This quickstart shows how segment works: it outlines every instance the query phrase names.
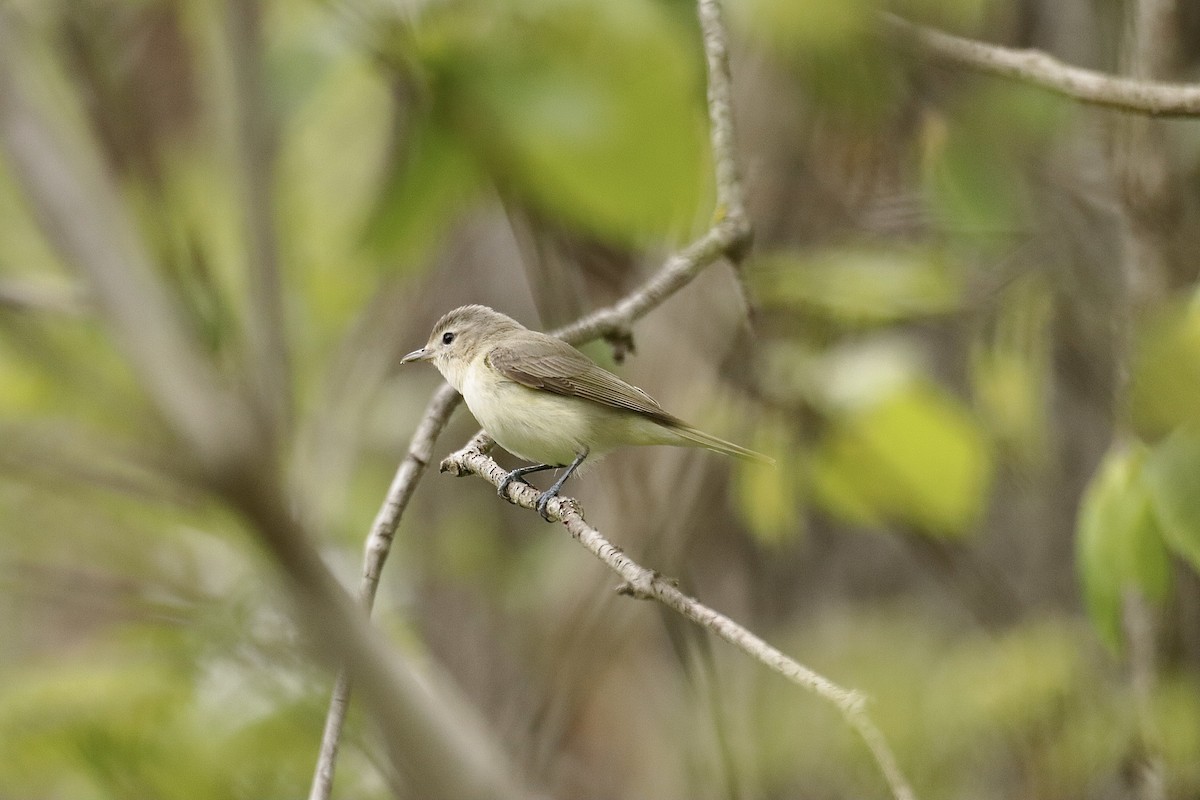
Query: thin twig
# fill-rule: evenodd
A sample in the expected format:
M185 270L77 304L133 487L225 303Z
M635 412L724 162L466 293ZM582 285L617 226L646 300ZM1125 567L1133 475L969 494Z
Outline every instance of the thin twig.
M922 50L936 57L973 70L1022 81L1081 102L1127 112L1160 117L1200 117L1200 85L1162 82L1122 77L1069 65L1041 51L1015 49L961 37L916 24L892 14L883 14L882 18L886 27L903 38L912 41Z
M728 39L719 4L716 0L699 0L698 12L704 43L707 72L707 100L717 196L716 220L731 219L743 228L738 232L743 236L749 236L750 230L744 207L744 195L741 184L740 171L736 157L737 150L733 117L733 101Z
M377 514L367 540L358 598L368 615L373 607L380 576L399 522L420 478L431 459L433 446L461 397L451 386L443 385L432 397L410 443L408 452L395 475L384 502ZM322 737L321 746L309 800L321 800L330 796L337 753L346 715L348 711L351 688L347 671L343 668L338 672Z
M563 523L574 538L626 581L620 592L639 598L656 600L705 628L790 681L811 691L835 706L868 747L897 800L911 800L915 797L884 737L865 711L866 697L859 692L842 687L786 655L728 617L706 606L678 589L674 582L638 564L586 522L579 504L572 497L551 499L548 510L550 517ZM473 443L442 460L440 470L457 475L477 474L498 487L507 475L506 471L487 455L476 450ZM528 509L534 509L540 492L527 484L510 484L509 495L515 504Z

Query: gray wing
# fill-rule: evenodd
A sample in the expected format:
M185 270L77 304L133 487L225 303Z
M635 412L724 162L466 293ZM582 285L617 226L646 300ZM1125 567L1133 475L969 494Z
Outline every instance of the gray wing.
M496 347L485 357L491 367L509 379L531 388L583 399L614 408L643 414L673 427L684 423L667 412L648 394L604 369L570 345L547 335L530 332L517 343Z

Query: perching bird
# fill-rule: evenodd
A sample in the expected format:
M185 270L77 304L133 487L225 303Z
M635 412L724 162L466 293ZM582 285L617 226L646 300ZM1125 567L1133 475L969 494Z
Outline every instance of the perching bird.
M468 305L450 311L437 322L425 347L405 355L401 362L431 361L447 381L465 397L466 405L486 432L508 452L534 464L512 470L498 487L503 498L509 485L530 473L567 466L566 471L537 499L537 511L547 519L547 505L586 457L597 457L622 445L669 445L699 447L745 459L773 464L771 458L696 429L666 411L645 392L604 369L574 347L554 337L528 329L512 318L481 305Z

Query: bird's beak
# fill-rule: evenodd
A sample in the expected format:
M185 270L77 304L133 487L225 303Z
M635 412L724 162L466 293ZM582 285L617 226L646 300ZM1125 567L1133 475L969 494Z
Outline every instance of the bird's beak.
M403 357L400 361L401 364L414 362L417 361L426 361L431 359L432 355L426 348L422 348L409 353Z

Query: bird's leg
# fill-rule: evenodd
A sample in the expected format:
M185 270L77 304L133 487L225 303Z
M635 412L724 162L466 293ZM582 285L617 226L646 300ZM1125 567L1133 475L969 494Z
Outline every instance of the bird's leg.
M574 473L588 455L588 451L584 450L576 456L574 460L552 486L539 496L536 505L536 511L547 521L551 521L548 516L547 507L550 500L557 495L559 491L568 478Z
M506 493L509 485L516 481L525 482L523 478L524 475L556 468L556 465L546 464L536 464L517 468L508 473L499 485L498 490L498 495L504 499L510 499Z

